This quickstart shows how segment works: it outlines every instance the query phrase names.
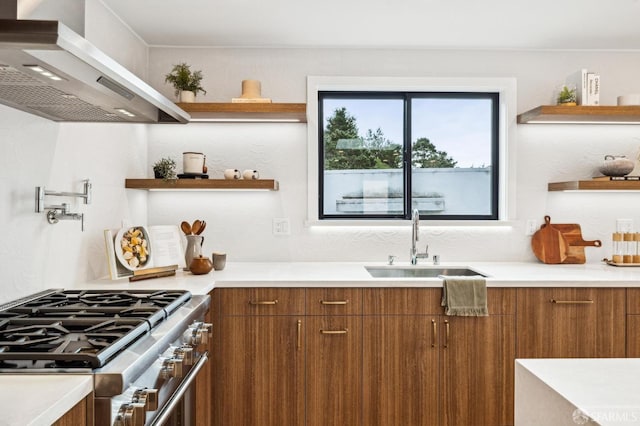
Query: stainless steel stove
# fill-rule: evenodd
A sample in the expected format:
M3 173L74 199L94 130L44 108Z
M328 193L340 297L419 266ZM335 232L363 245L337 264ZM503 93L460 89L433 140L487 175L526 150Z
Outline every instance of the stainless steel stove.
M188 291L180 290L163 291L141 290L112 291L104 290L49 290L0 307L0 373L13 373L46 374L50 373L89 374L94 375L95 425L142 425L163 424L172 419L178 424L192 424L190 405L191 384L198 372L207 361L206 344L212 325L204 323L204 316L210 305L209 296L192 296Z

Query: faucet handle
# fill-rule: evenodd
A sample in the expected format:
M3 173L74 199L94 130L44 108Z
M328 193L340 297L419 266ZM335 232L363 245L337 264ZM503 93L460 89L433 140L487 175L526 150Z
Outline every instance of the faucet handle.
M396 257L395 255L388 255L388 265L393 265L394 261L395 261Z

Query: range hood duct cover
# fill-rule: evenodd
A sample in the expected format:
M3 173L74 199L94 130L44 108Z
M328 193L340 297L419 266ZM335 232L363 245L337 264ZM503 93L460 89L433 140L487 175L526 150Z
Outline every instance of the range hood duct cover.
M0 103L55 121L72 122L183 123L188 123L190 116L175 104L100 50L95 46L59 21L37 20L0 19Z

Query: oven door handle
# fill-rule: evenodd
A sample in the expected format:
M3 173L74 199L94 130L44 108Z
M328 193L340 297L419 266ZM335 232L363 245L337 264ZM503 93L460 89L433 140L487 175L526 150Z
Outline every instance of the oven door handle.
M181 399L194 381L198 373L204 366L208 360L207 353L204 353L192 368L173 394L155 417L150 426L163 425L171 414L176 405L179 403Z

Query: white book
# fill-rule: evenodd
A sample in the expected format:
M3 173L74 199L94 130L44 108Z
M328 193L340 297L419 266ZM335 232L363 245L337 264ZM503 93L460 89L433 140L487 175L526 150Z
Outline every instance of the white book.
M567 87L575 86L576 90L576 99L578 105L588 105L588 69L581 69L567 78Z
M143 271L165 266L176 265L180 268L185 268L185 254L181 232L178 226L168 225L160 225L145 227L135 226L126 228L144 228L148 236L149 260L143 265L135 269L135 271ZM134 271L124 266L118 256L118 250L122 250L120 241L115 241L120 230L112 230L108 229L104 231L106 254L110 278L114 280L125 277L130 277L134 275Z
M600 105L600 75L595 73L588 73L588 105Z

